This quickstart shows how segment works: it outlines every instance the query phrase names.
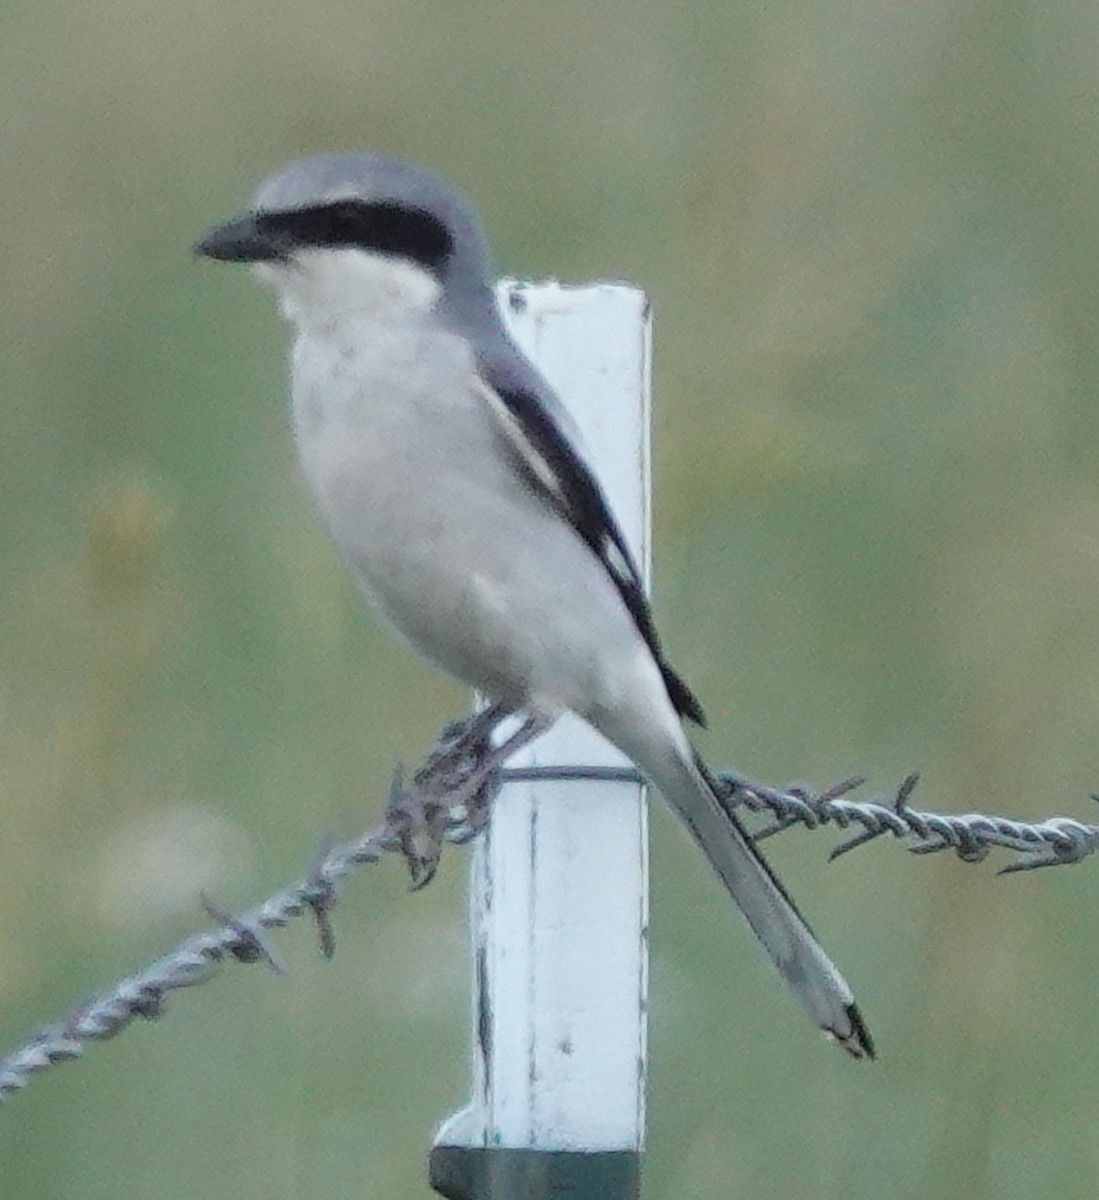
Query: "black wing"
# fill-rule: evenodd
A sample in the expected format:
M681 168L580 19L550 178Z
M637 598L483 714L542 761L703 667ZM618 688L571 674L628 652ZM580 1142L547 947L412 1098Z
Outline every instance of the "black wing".
M672 703L680 715L704 727L707 722L700 702L664 657L637 566L597 480L535 391L516 383L503 386L494 380L484 382L484 393L523 478L567 520L600 561L614 583L635 624L656 660Z

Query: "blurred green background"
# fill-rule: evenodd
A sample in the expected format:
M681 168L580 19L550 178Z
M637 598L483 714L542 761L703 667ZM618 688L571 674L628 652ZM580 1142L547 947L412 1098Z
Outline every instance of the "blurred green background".
M325 831L349 835L373 817L398 757L412 763L466 695L389 645L362 610L302 497L283 415L285 338L270 301L245 275L192 263L189 244L287 158L327 148L375 148L427 161L458 181L483 210L502 272L575 281L623 277L649 289L656 309L656 609L673 659L709 707L708 757L774 782L867 772L884 789L920 768L922 806L1090 817L1099 775L1099 175L1095 5L789 0L772 5L396 0L12 2L0 14L0 422L0 1052L201 924L198 890L241 908L301 872ZM992 867L913 858L885 843L828 867L829 834L792 833L769 844L770 854L856 988L882 1052L878 1065L858 1068L822 1045L770 976L695 853L661 810L654 818L651 1128L646 1194L654 1197L1093 1197L1098 1182L1095 1007L1099 962L1086 914L1099 898L1096 866L996 880ZM0 1195L25 1200L427 1196L423 1161L434 1125L466 1096L465 861L455 852L429 891L410 896L396 863L363 874L337 914L339 955L327 966L304 928L278 937L290 977L239 968L171 1001L163 1023L141 1027L38 1080L0 1112Z

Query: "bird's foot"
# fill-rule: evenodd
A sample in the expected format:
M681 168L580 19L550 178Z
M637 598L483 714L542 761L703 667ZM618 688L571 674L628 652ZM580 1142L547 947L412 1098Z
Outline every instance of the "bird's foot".
M444 842L466 843L483 830L490 819L492 803L504 780L502 767L509 756L543 732L550 722L540 717L528 717L518 729L497 746L492 743L493 733L509 712L497 704L445 727L423 766L407 784L399 767L391 785L388 814L398 833L402 850L409 868L413 891L426 886L435 875Z
M501 707L492 706L448 725L441 733L423 765L407 783L400 768L394 774L388 805L389 818L396 828L411 877L413 891L426 886L436 873L444 841L466 842L478 833L488 821L492 799L500 785L499 759L494 752L491 739L495 727L507 714Z

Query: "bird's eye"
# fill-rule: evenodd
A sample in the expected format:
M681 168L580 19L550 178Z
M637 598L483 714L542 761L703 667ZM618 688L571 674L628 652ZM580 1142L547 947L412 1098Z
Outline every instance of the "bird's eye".
M339 245L361 243L369 240L369 216L364 207L353 203L342 203L333 205L319 212L319 225L327 227L327 239L330 245Z

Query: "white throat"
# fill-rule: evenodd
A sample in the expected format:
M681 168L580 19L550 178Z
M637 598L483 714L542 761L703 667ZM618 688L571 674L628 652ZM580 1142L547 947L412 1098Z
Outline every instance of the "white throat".
M352 247L334 249L309 249L296 252L289 261L257 263L253 269L258 278L275 291L283 316L302 332L330 330L351 321L381 321L426 315L438 301L443 285L428 270L409 259L383 255Z

